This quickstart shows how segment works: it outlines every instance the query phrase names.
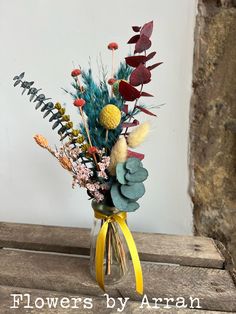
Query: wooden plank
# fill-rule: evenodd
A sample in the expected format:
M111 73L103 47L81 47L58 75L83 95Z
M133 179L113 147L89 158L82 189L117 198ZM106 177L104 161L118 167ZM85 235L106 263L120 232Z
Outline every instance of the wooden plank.
M117 309L120 308L120 303L116 298L116 306L112 309L107 307L106 297L92 297L92 309L85 309L83 305L77 304L73 301L73 297L80 297L83 301L85 297L86 298L91 298L91 296L77 295L70 294L66 293L59 293L52 291L41 290L35 289L29 289L14 287L0 286L0 312L6 314L13 314L13 310L9 307L13 306L13 296L10 294L30 294L30 302L28 305L28 297L23 296L23 300L19 303L19 308L15 309L14 310L14 313L18 314L29 313L34 314L34 313L47 314L54 313L61 314L65 314L78 313L77 311L82 314L86 313L87 314L99 313L110 314L118 313ZM162 308L161 311L162 314L227 314L227 312L211 311L188 309L176 309L178 308L166 309ZM141 302L128 301L124 309L123 313L141 314L159 312L160 314L160 310L156 309L140 308ZM47 298L58 298L58 302L55 308L49 308ZM69 298L70 304L69 302L70 307L66 309L60 306L60 302L63 298ZM35 302L38 298L42 298L45 303L43 308L39 310L35 306ZM33 307L32 309L24 308L29 306ZM79 307L79 309L71 308L75 306ZM39 306L42 304L36 302Z
M0 250L0 281L2 285L48 290L97 296L103 295L103 293L91 277L88 268L89 259L74 256L9 250ZM189 297L199 298L202 308L208 310L236 311L236 290L232 279L226 270L172 265L163 265L152 263L143 262L142 265L144 278L145 292L149 299L154 298L171 298L184 297L188 303ZM116 297L122 296L128 297L133 301L140 301L141 297L135 292L133 273L132 270L125 280L113 287L107 289L109 295Z
M224 259L214 244L212 239L200 237L158 234L133 232L135 241L142 260L167 263L173 263L183 265L218 268L223 268L224 263ZM89 255L90 233L89 229L65 227L50 226L26 224L6 223L1 222L0 225L0 247L16 248L47 251L74 254Z

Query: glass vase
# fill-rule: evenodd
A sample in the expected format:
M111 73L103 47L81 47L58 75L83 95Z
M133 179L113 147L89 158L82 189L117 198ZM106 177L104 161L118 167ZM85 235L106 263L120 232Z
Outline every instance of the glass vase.
M130 263L129 254L127 246L126 241L118 223L112 220L108 224L107 232L105 239L105 246L103 262L104 284L107 285L111 285L123 280L129 271L130 267ZM93 226L91 230L90 249L90 271L92 276L96 281L96 254L97 238L102 226L105 223L106 219L103 219L94 217L94 221ZM92 200L92 206L95 212L106 216L107 217L117 213L119 212L116 208L107 206L103 204L99 204Z

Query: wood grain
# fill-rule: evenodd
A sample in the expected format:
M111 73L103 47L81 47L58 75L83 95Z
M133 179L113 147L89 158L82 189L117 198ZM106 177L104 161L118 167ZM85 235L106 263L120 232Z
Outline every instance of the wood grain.
M0 276L0 281L2 285L55 291L96 296L100 296L104 294L98 287L96 283L90 276L88 269L88 259L74 256L43 253L8 250L0 250L0 263L1 267ZM236 290L231 277L226 270L192 267L173 265L162 265L154 263L144 262L142 264L144 279L145 292L149 299L154 298L170 298L185 297L187 301L190 296L200 298L202 308L208 310L236 311ZM140 301L141 297L135 292L133 273L131 272L124 281L115 286L107 289L109 295L116 297L124 296L129 298L133 301Z
M224 259L215 245L213 240L208 238L187 236L146 233L132 232L140 255L140 260L194 266L217 268L223 268L224 263ZM85 255L89 255L89 250L90 230L81 228L61 227L26 224L6 223L1 222L0 225L0 247L16 248L56 252Z
M10 294L30 294L31 306L35 304L35 300L38 298L42 298L46 301L46 298L59 298L59 300L65 297L69 298L74 297L86 298L85 297L91 298L91 296L78 295L78 294L59 293L52 291L41 290L35 289L29 289L14 287L0 286L0 307L1 313L8 314L12 314L14 309L10 309L11 306L13 306L13 299ZM140 307L140 302L128 301L123 313L128 314L139 314L152 313L156 312L164 314L227 314L227 312L211 311L200 310L186 309L176 309L178 308L167 309L161 308L161 310L156 309L150 309L146 308L142 309ZM93 309L85 309L82 307L79 308L79 313L84 314L84 313L89 314L97 313L112 314L118 313L117 310L118 306L118 302L116 302L116 306L112 309L107 308L106 301L105 297L92 297L93 305ZM78 309L69 308L65 309L59 306L55 309L51 308L50 310L46 304L43 309L27 309L27 313L35 314L33 313L47 314L53 313L62 314L69 314L78 313ZM14 310L14 313L21 314L26 313L24 306L27 306L27 299L24 297L22 302L20 302L19 308Z

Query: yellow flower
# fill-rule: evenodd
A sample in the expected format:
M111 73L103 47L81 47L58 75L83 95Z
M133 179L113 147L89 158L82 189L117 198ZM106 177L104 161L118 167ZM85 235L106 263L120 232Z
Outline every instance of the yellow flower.
M61 105L58 101L55 105L55 108L59 110L63 107Z
M82 146L80 147L83 152L87 152L89 147L89 145L87 144L82 144L84 145L80 145Z
M121 118L121 113L120 109L116 106L112 104L108 104L101 110L99 118L101 124L104 128L108 130L110 129L114 129L120 124Z
M78 142L76 143L82 144L85 140L86 139L82 136L79 136L76 141Z
M79 130L75 129L73 129L72 132L71 132L74 137L77 137L79 134Z
M41 135L38 134L34 136L34 138L37 144L42 147L44 148L48 148L48 142L46 138L45 138Z

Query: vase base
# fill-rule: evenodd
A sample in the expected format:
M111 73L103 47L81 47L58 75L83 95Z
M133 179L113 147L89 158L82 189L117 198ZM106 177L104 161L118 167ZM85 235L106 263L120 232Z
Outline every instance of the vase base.
M120 265L111 265L110 270L110 274L107 274L106 271L106 266L104 263L104 282L105 286L111 286L120 282L124 280L129 272L129 265L127 265L126 269L122 270L120 267ZM96 275L94 271L94 267L93 269L90 269L91 276L92 276L95 281L96 279Z

